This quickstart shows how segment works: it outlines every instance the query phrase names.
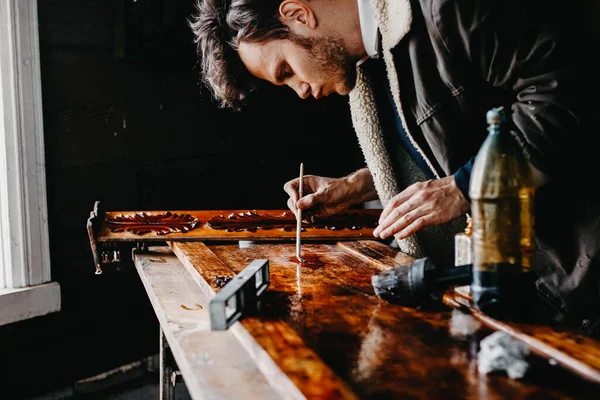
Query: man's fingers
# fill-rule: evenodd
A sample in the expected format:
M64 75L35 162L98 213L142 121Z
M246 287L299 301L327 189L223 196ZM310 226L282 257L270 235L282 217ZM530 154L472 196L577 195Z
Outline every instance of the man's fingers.
M383 209L379 217L379 222L378 220L379 226L386 220L386 219L389 214L394 208L393 204L392 206L392 201L390 200Z
M296 207L303 210L306 209L313 207L317 202L317 195L316 193L312 193L304 196L296 202Z
M380 238L385 239L392 236L401 231L410 225L414 223L419 219L428 213L426 207L420 207L413 210L406 212L403 216L396 220L389 219L385 221L383 225L379 225L374 234L375 236L379 236Z
M290 197L287 201L287 205L290 210L297 216L297 209L295 205L296 202L291 198Z
M381 214L379 219L380 223L384 221L393 210L412 197L412 195L416 192L417 188L416 184L413 184L397 195L392 198L386 205Z
M310 209L319 204L318 196L316 193L312 193L306 195L301 198L296 200L297 196L293 197L291 196L287 201L287 205L290 210L294 212L296 216L298 209L305 210ZM315 214L319 214L318 210Z
M395 222L404 219L411 217L410 211L411 213L418 205L413 204L416 203L410 199L402 203L391 211L383 221L381 221L380 226L381 226L380 231L386 228Z
M299 181L296 177L296 179L289 181L285 183L283 188L286 193L290 196L290 198L294 203L295 204L298 199L298 187ZM294 209L295 211L295 206Z
M406 219L405 215L410 212L415 208L414 201L407 200L399 206L395 208L388 212L386 217L382 219L381 216L379 221L378 226L373 233L376 237L380 235L382 231L386 229L396 222L404 218Z
M428 226L433 224L433 218L431 214L427 214L418 218L399 232L396 236L397 239L400 240L404 239L424 228Z

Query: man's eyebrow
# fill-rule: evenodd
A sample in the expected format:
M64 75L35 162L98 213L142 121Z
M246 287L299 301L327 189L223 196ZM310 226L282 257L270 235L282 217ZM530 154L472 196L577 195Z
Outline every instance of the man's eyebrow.
M271 75L276 83L282 83L283 81L283 77L281 71L281 61L277 61L273 63L272 71Z

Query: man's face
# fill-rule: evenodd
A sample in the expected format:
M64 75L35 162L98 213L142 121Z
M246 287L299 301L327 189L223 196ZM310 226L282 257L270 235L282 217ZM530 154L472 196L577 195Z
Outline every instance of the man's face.
M335 93L346 96L354 87L356 80L356 60L351 59L344 47L342 40L318 38L299 38L294 40L272 40L265 43L240 43L238 53L245 66L254 76L268 81L276 85L286 85L293 89L301 98L305 99L311 95L317 98Z

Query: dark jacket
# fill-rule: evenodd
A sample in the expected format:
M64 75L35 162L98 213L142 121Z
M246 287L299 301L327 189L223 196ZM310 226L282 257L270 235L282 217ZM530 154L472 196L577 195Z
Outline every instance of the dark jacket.
M597 48L590 32L580 31L586 27L574 8L538 0L374 0L382 35L383 59L397 109L417 151L423 155L433 173L439 177L452 175L474 157L487 135L485 116L487 110L501 105L510 111L513 133L533 167L539 171L544 183L535 193L536 269L539 273L538 292L556 309L556 318L566 318L581 325L585 332L600 334L600 196L593 194L593 147L594 131L589 123L597 103L582 102L597 85L592 62L585 58ZM359 70L357 87L351 94L351 108L358 136L383 204L406 186L423 177L416 174L407 177L406 169L400 165L380 122L381 97L377 97L375 67L366 65ZM435 241L426 236L441 237L433 231L419 234L399 246L403 250L419 257L435 250ZM446 247L456 228L457 224L448 224L444 240Z

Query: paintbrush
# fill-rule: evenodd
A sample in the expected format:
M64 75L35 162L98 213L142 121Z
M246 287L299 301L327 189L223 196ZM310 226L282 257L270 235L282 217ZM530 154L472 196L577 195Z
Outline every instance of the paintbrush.
M302 210L297 208L297 216L296 239L296 258L301 262L301 234L302 214ZM298 201L303 195L303 163L300 163L299 183L298 196Z

